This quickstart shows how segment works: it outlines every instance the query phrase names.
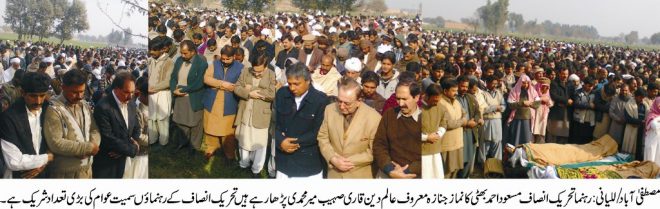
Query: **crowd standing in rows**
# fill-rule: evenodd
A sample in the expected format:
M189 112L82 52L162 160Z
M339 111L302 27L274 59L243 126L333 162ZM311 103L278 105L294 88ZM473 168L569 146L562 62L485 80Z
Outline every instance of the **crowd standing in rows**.
M660 63L660 52L591 44L580 44L540 39L523 39L509 36L455 32L425 31L419 18L348 16L327 15L323 13L281 13L266 15L152 3L149 15L149 97L150 101L149 133L150 143L164 145L174 138L179 147L200 150L209 160L220 149L226 161L251 170L256 178L265 166L272 178L467 178L473 175L475 166L482 166L489 159L503 160L503 144L519 145L529 143L586 144L607 134L615 139L621 152L632 154L638 160L660 162L658 135L660 128L658 91Z
M147 109L148 103L147 96L148 82L147 73L146 50L132 49L117 47L95 48L83 48L75 46L15 40L0 40L0 99L2 110L0 117L0 139L2 152L0 166L4 178L144 178L148 177Z

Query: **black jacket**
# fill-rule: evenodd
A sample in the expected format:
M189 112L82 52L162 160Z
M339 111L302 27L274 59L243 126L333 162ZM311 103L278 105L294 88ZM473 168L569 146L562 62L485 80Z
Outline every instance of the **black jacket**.
M277 152L275 156L277 168L277 170L285 174L290 177L302 177L314 175L320 173L325 166L318 145L317 136L324 117L325 108L329 102L328 97L322 92L315 89L310 85L308 92L301 102L299 110L296 109L295 97L287 87L281 88L277 91L274 104L276 125L274 130ZM283 152L280 145L286 137L297 138L297 143L300 144L300 148L291 154Z
M549 120L564 120L564 115L567 110L567 105L568 101L572 96L573 92L572 87L567 86L567 84L562 84L558 78L551 83L550 90L550 96L554 103L554 106L550 108L550 111L548 117ZM568 115L569 121L572 115Z
M32 140L32 135L28 119L26 104L23 98L21 97L4 112L0 116L0 138L16 146L23 154L34 155L47 153L47 145L42 132L42 140L40 150L35 150ZM46 101L42 107L42 111L40 116L41 120L41 126L44 126L43 122L45 116L45 112L50 103ZM14 171L12 175L15 178L20 178L25 171ZM42 173L34 178L42 178L46 176L47 169L42 172ZM2 167L4 172L4 159L3 155L0 155L0 160L2 160Z
M136 140L140 137L141 129L138 123L136 109L136 104L131 100L128 104L128 128L126 127L125 122L118 105L112 92L102 98L96 105L94 112L94 118L101 134L100 149L93 162L94 178L122 178L126 159L126 157L133 157L137 154L138 148L132 143L131 138ZM109 156L110 151L122 156L114 159Z

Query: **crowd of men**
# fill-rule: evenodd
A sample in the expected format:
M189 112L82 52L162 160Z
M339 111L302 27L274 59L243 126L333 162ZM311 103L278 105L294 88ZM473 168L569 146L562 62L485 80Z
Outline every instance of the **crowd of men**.
M608 134L618 142L620 152L629 153L637 160L660 162L658 151L660 102L658 96L660 53L656 51L503 36L457 32L424 31L420 20L394 17L332 16L321 13L310 14L284 13L265 15L163 4L151 4L149 15L149 97L150 101L149 136L151 144L167 145L172 138L178 146L199 150L209 159L220 149L226 162L237 162L241 168L248 169L257 177L264 168L274 178L470 178L476 166L483 166L488 159L502 160L505 144L519 145L529 143L585 144Z
M83 48L75 46L15 40L0 40L0 100L1 104L0 125L0 145L2 152L0 156L0 171L5 178L148 178L148 147L146 129L148 80L146 70L146 50L116 47L96 48Z

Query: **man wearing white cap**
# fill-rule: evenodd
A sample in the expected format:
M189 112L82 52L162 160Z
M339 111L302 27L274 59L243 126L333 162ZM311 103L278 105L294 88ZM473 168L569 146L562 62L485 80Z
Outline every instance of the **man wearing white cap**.
M346 70L345 76L348 77L352 78L358 82L359 83L361 83L361 79L360 74L363 68L362 64L358 58L353 58L347 59L344 65L344 66Z
M55 61L55 59L51 56L50 56L42 59L42 62L47 63L47 67L45 71L46 75L47 73L53 80L56 76L55 71L53 65L53 64Z
M16 57L14 59L13 57L10 61L11 66L8 69L4 70L4 71L2 75L3 79L0 79L0 84L7 82L10 82L13 78L16 71L16 70L20 69L20 58Z

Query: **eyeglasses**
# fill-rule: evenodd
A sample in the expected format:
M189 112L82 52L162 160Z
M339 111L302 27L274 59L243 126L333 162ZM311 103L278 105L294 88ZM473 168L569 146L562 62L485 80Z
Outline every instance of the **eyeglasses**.
M343 106L341 105L349 107L356 103L356 101L350 102L346 102L338 100L337 99L337 103L341 106Z

